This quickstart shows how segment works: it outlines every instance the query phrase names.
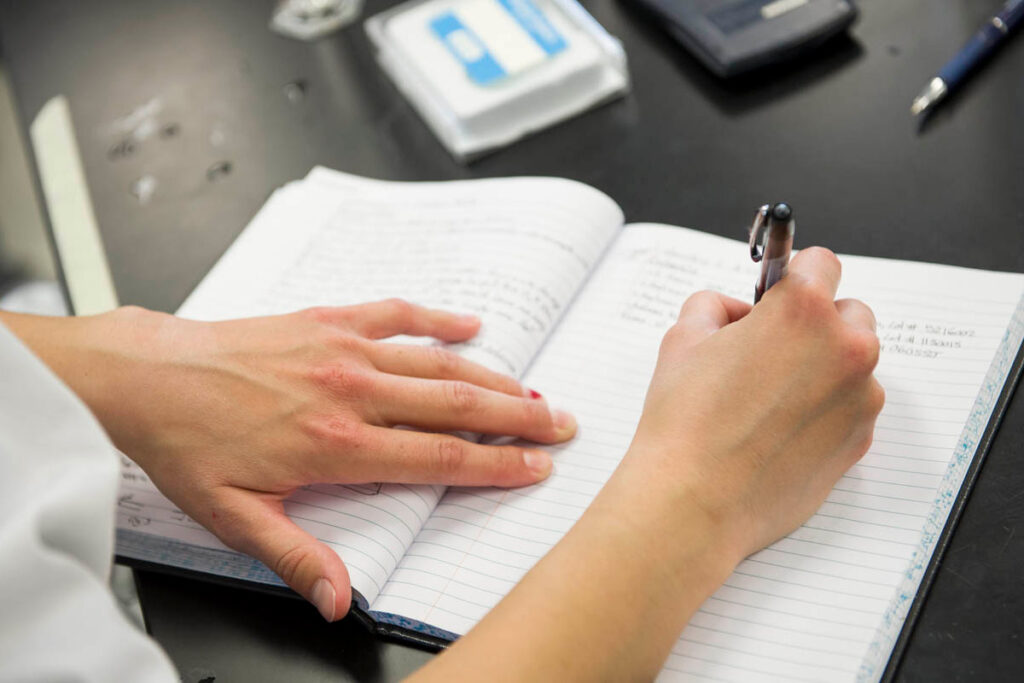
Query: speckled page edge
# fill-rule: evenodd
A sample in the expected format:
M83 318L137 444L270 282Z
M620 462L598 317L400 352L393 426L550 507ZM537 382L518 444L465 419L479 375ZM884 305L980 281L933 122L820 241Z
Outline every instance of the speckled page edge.
M997 424L990 424L993 414L1009 400L1012 391L1000 401L1001 395L1015 365L1024 337L1024 296L1022 296L1011 319L1000 346L991 364L937 493L935 501L923 527L923 533L902 580L896 591L859 669L857 681L874 682L893 676L900 651L893 656L895 647L906 629L908 635L934 573L934 564L939 560L972 485L974 476L965 484L965 479L977 455L983 457ZM952 524L948 524L955 504L957 508ZM927 574L928 579L921 594L919 590ZM939 554L934 553L941 546Z

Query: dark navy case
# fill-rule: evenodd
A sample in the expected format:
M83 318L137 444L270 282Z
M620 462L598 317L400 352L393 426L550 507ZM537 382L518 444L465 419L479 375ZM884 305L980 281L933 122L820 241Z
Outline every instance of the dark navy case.
M847 29L857 17L857 10L850 0L630 0L651 11L670 33L716 74L722 77L730 77L761 67L793 59Z

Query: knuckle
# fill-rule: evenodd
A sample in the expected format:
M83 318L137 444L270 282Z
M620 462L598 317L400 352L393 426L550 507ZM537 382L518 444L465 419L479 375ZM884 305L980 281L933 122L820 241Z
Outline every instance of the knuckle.
M805 252L817 258L832 259L838 264L838 259L832 250L822 246L814 245L805 248Z
M528 400L524 400L520 401L522 409L522 417L524 425L531 426L542 426L549 427L552 423L552 418L550 410L544 401Z
M824 321L829 320L836 315L834 303L831 298L811 281L806 279L795 279L786 298L786 312L792 321L807 324L820 324Z
M847 372L851 375L857 377L869 374L873 371L878 362L880 353L880 343L876 335L872 333L853 333L844 348L844 359Z
M819 246L812 246L804 249L804 251L817 260L827 263L841 272L841 262L835 253L831 250L827 248Z
M475 412L479 406L480 402L480 392L476 387L466 382L458 381L447 381L444 386L445 404L448 410L457 414L466 414Z
M661 351L664 353L684 343L687 335L687 329L683 324L676 322L668 329L663 337L661 344Z
M325 346L335 353L351 354L362 353L363 350L364 340L352 334L344 332L332 332L326 338Z
M426 348L430 364L438 376L442 378L450 378L457 375L461 367L462 359L454 353L440 346L432 346Z
M350 417L338 415L321 416L308 420L305 426L305 430L317 443L328 446L332 450L337 449L345 451L359 448L365 442L365 435L363 425L358 421Z
M272 564L273 571L287 584L292 585L299 575L302 566L315 559L311 550L307 545L298 544L291 547L275 559Z
M869 318L872 322L871 323L872 330L875 330L877 327L877 317L874 311L870 306L863 302L859 300L855 300L859 305L863 306L863 307Z
M504 393L517 396L523 396L526 391L521 383L514 378L504 375L498 375L498 389Z
M146 309L136 305L123 305L125 306L120 306L114 311L118 316L126 318L133 318L138 317L147 312Z
M328 363L315 366L310 372L310 380L314 385L322 390L332 394L347 396L357 396L362 395L369 391L373 382L371 377L361 369L353 367L340 363Z
M322 324L328 324L332 322L337 315L338 309L325 306L317 306L305 309L299 313L314 322Z
M397 322L401 323L411 321L414 311L413 305L407 301L396 297L387 299L381 303L387 310L389 316Z
M492 479L499 482L517 478L522 474L525 469L524 450L514 446L499 446L493 458L489 458L492 469Z
M876 416L881 412L884 407L886 398L886 393L883 387L876 381L874 381L870 390L868 400L868 408L871 415Z
M786 296L780 298L781 306L779 310L781 321L787 330L793 333L794 338L819 343L826 340L832 345L844 343L840 318L834 303L827 294L812 282L795 278L791 286L787 287Z
M680 310L680 316L689 308L706 301L709 302L717 302L718 295L713 291L708 289L704 289L693 293L684 302Z
M436 446L436 464L439 472L448 475L454 475L460 472L465 465L468 457L467 443L453 437L446 437L438 440Z
M859 437L855 445L855 460L858 460L864 456L869 450L873 442L873 430L867 428Z
M873 331L862 335L864 339L862 343L864 346L864 354L866 362L866 368L867 372L873 372L877 365L880 359L881 345L879 338Z
M126 325L136 326L146 334L159 331L162 325L174 319L170 314L150 310L134 305L125 305L115 309L112 314L114 319Z

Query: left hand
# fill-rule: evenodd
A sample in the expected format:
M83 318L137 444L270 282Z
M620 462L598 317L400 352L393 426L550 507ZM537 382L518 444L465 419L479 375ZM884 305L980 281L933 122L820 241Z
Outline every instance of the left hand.
M514 380L437 347L380 343L376 340L399 334L430 336L448 342L464 341L478 333L478 318L418 307L398 299L342 308L317 308L286 315L211 323L191 321L129 307L103 315L71 319L4 319L92 409L118 448L138 463L167 497L229 546L257 557L332 621L348 612L351 591L348 573L338 555L292 522L283 512L283 501L299 487L316 482L347 483L383 482L515 486L532 484L551 473L550 456L540 449L476 444L442 432L459 431L516 436L543 443L562 442L575 434L575 421ZM418 427L427 432L392 428L400 425Z

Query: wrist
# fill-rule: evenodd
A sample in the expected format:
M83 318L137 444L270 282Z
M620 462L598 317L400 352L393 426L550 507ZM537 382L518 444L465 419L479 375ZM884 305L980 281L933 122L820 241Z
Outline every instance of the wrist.
M80 348L91 318L67 317L56 317L0 312L0 321L4 324L56 375L78 393L71 379L83 373L75 368L81 363Z
M145 359L159 356L164 327L175 319L171 316L135 307L124 307L102 314L79 317L54 317L12 314L4 314L0 321L7 325L86 405L103 426L117 446L122 449L126 430L132 428L132 407L136 402L136 396L145 396Z
M708 497L701 492L706 483L699 473L687 473L682 467L668 468L651 467L654 462L685 459L676 446L667 452L658 446L634 442L620 466L592 506L597 514L617 518L619 523L629 527L635 543L644 547L644 552L668 566L687 566L691 571L688 576L676 571L677 580L691 585L695 578L704 580L708 594L718 587L748 554L744 531L734 516L707 504Z

